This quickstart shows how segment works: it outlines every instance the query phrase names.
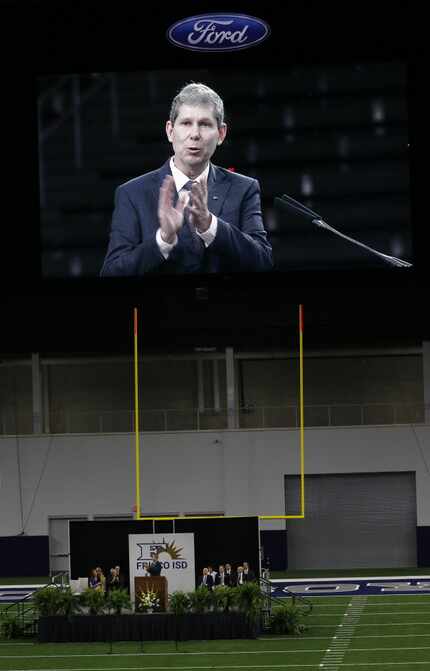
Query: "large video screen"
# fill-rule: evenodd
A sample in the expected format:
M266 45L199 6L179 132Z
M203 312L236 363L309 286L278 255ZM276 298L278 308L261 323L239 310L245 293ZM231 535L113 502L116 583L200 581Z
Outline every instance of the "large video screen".
M346 63L290 63L281 67L235 65L233 57L231 67L212 65L208 67L72 73L38 76L39 187L42 278L87 278L200 275L279 272L387 269L413 263L408 116L408 70L406 62L357 60ZM179 98L172 117L172 102L184 86L199 82L217 93L224 105L224 118L220 117L210 98Z

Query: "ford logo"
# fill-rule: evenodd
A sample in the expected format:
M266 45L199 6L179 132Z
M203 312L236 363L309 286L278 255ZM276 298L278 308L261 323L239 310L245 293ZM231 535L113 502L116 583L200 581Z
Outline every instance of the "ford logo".
M270 30L269 26L263 21L254 17L240 14L227 14L215 13L190 17L177 22L168 29L167 36L170 42L182 48L199 51L229 51L251 47L261 42L268 37Z

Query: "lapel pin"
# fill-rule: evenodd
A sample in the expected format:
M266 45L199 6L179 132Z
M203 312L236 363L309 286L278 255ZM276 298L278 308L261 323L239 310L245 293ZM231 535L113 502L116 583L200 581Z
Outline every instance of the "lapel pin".
M215 195L213 196L212 197L213 200L218 200L218 196Z

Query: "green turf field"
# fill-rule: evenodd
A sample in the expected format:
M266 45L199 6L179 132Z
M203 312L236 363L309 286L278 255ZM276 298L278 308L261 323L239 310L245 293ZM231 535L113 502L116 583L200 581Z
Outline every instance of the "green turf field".
M390 596L346 597L322 597L313 599L313 611L306 621L309 630L301 637L265 637L249 641L192 641L179 643L177 649L174 642L160 643L143 643L143 652L140 643L114 642L111 653L109 644L100 643L84 644L40 644L30 641L0 641L0 671L103 671L137 671L141 669L152 671L179 669L190 671L213 669L251 671L255 669L270 671L285 669L304 671L311 669L373 671L430 669L430 595L394 595Z

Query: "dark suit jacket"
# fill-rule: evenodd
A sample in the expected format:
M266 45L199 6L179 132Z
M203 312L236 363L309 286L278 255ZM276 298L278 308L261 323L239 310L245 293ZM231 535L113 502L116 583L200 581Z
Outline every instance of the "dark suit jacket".
M218 572L215 578L215 586L222 585L221 576ZM228 577L226 573L224 573L224 586L230 586L230 580L227 579L232 576L229 576Z
M161 572L162 568L161 562L157 561L150 564L148 570L151 576L159 576Z
M212 575L207 575L206 578L206 587L211 590L213 589L214 584L214 580ZM203 576L201 576L199 582L199 587L204 586L203 580Z
M229 574L225 573L225 584L228 586L232 586L232 587L236 585L236 575L233 571Z
M168 160L161 168L133 179L118 187L115 193L115 207L113 215L109 245L101 272L101 276L136 276L149 272L168 273L263 271L272 269L272 252L262 220L259 184L255 179L235 173L211 164L208 177L208 210L219 219L215 240L200 254L196 254L189 228L185 222L178 235L178 244L174 247L167 260L162 256L156 241L156 233L159 227L158 216L158 201L160 186L165 176L171 173Z
M245 582L250 582L255 580L255 574L252 572L254 571L249 570L247 575L244 571L243 576L244 583Z
M106 580L106 591L110 591L112 590L119 589L121 586L119 577L112 578L111 574Z

